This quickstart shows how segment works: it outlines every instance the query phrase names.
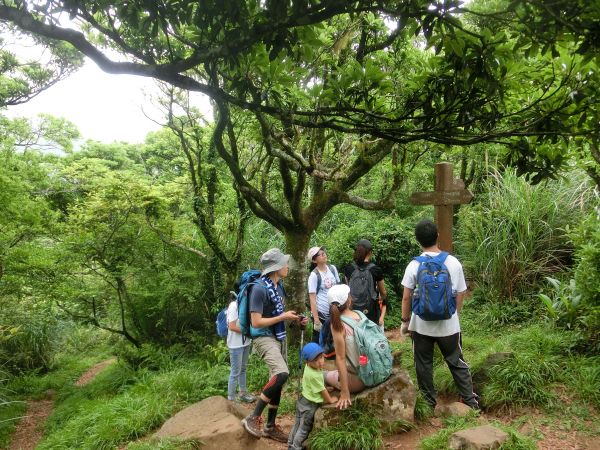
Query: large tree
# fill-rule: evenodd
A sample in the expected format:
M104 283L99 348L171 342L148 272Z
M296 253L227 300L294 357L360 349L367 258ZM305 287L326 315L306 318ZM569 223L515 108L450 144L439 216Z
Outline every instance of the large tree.
M318 2L235 0L200 2L189 0L162 2L49 1L41 4L7 0L0 2L0 19L31 33L70 43L106 71L152 77L184 90L202 92L213 99L217 115L213 142L252 211L281 231L294 258L301 260L313 230L334 206L343 202L366 208L386 207L401 181L401 172L420 155L411 142L457 145L497 142L506 145L509 161L534 174L536 180L553 173L553 168L564 159L562 149L596 130L594 106L579 94L595 89L591 83L597 76L584 57L574 53L574 39L563 41L549 35L550 45L539 46L528 30L522 2L473 4L470 12L455 1L433 2L420 0L374 1L323 0ZM364 176L388 158L392 179L385 193L373 199L358 198L352 191ZM61 25L60 15L67 12L80 31ZM303 293L300 272L293 273L292 284L298 294ZM120 51L127 59L110 59L107 46ZM541 16L544 2L535 2L532 14ZM303 295L295 295L295 304L301 304Z

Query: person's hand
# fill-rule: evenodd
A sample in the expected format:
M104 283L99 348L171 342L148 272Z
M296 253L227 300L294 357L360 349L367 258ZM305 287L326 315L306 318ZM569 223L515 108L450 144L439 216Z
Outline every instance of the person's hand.
M338 402L338 397L335 396L331 396L331 399L330 404L333 404Z
M407 322L403 322L401 326L401 335L404 336L408 336L412 333L409 330L409 323Z
M315 318L313 327L314 331L320 331L322 326L322 323L318 320L320 319L316 319Z
M340 397L337 402L336 407L341 410L345 409L352 405L352 403L350 397L349 392L341 392L341 393Z
M289 321L294 321L298 320L298 316L296 312L294 311L287 311L282 314L283 319Z
M384 317L380 317L378 323L379 326L383 326L384 324Z

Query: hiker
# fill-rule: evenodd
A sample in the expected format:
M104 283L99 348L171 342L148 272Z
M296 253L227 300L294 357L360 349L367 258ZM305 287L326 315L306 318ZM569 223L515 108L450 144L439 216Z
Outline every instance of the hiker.
M241 421L247 432L258 438L264 436L284 443L288 441L288 436L275 422L280 401L282 389L289 376L289 372L287 364L287 349L285 321L298 321L302 327L306 324L307 318L302 318L294 311L284 311L284 292L280 281L288 275L289 269L288 264L290 255L284 254L277 248L272 248L263 254L260 260L262 268L261 276L251 290L249 296L249 306L253 344L256 353L264 360L268 367L270 380L263 387L253 412ZM267 423L262 428L262 413L268 405Z
M337 269L334 265L328 263L327 255L324 247L311 247L307 254L307 260L311 262L311 272L308 279L308 293L313 324L312 342L319 343L319 334L322 324L328 320L329 316L329 304L327 298L327 293L331 287L339 283L340 281Z
M406 268L402 283L403 287L401 329L403 335L410 334L412 338L414 358L418 385L426 401L434 409L436 405L436 393L433 383L433 366L434 344L437 344L450 370L463 402L474 409L479 409L477 396L474 392L470 370L462 355L460 325L458 315L462 308L464 296L467 288L461 263L453 256L441 251L437 246L438 232L436 224L427 218L419 222L415 228L415 236L421 247L422 254L410 262ZM444 298L448 300L442 302L443 307L438 310L438 298ZM440 297L436 292L450 292ZM433 273L429 268L436 268ZM427 304L423 298L427 296ZM437 261L442 263L441 268Z
M239 288L239 284L232 293L232 297L227 310L227 346L229 350L230 360L230 374L228 384L228 400L232 401L236 401L236 390L239 386L239 400L246 403L251 403L255 401L255 397L249 394L246 389L246 370L251 347L251 339L244 339L239 326L238 309L235 293Z
M337 397L330 395L329 391L325 388L323 370L325 360L323 350L318 344L312 342L307 344L302 348L301 355L301 359L306 361L302 379L302 393L296 404L296 419L288 440L288 450L303 450L305 442L312 429L314 420L314 415L323 402L330 404L338 401Z
M353 262L345 266L344 271L346 283L350 286L353 302L355 309L361 311L371 320L377 324L384 330L384 322L387 309L387 293L384 282L382 269L378 266L370 261L373 254L373 249L370 241L366 239L360 239L356 245L353 257Z
M325 372L325 383L341 391L336 407L344 409L351 405L350 394L364 391L365 385L357 375L357 369L359 365L359 358L358 349L354 339L353 329L341 320L342 315L358 323L361 319L360 315L352 309L352 300L349 286L341 284L331 287L328 293L328 299L330 306L330 323L336 355L336 364L337 370Z

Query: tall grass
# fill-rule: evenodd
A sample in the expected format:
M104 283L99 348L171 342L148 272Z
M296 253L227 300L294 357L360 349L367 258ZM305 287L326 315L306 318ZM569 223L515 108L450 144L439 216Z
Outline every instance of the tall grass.
M458 241L457 247L467 273L490 300L506 300L521 299L535 294L544 278L562 272L572 264L573 247L567 234L567 229L580 221L585 213L591 191L590 186L577 175L568 180L551 181L533 186L509 169L503 174L494 174L485 182L484 192L477 197L475 205L469 208L462 208L459 214Z

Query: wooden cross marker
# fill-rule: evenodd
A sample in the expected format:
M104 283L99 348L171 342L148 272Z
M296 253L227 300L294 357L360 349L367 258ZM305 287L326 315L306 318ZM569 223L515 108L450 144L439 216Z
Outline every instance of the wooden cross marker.
M415 192L410 196L409 200L412 204L419 205L434 205L435 209L435 221L438 227L439 233L438 245L440 249L449 252L453 251L452 231L453 221L454 205L468 203L473 199L473 195L469 190L465 188L463 180L453 178L453 167L451 163L437 163L435 166L435 191L431 192Z

